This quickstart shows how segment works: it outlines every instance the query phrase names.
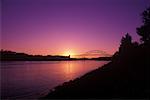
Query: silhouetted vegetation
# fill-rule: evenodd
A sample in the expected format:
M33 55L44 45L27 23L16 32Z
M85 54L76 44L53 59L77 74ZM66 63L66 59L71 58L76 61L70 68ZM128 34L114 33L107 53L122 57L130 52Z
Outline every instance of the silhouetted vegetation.
M150 44L150 6L149 8L145 10L142 14L143 21L143 25L141 27L137 28L137 31L138 35L142 36L141 37L141 41L142 41L146 44Z
M95 70L86 74L83 76L72 81L66 82L60 86L55 87L47 96L41 98L44 98L42 99L55 98L132 98L139 99L144 98L148 99L150 96L149 97L150 91L150 77L149 79L150 73L150 68L149 70L150 64L150 34L150 8L149 8L143 12L143 21L144 25L143 25L139 28L137 28L137 33L141 36L141 40L143 41L140 45L136 42L132 42L132 38L131 37L128 33L123 37L122 37L120 46L118 51L113 55L112 60L111 62L107 64L102 67Z
M18 53L10 51L5 50L1 50L0 52L1 58L0 60L3 61L46 61L53 60L51 61L56 60L70 60L71 59L70 56L55 56L49 55L45 56L39 55L30 55L23 53Z

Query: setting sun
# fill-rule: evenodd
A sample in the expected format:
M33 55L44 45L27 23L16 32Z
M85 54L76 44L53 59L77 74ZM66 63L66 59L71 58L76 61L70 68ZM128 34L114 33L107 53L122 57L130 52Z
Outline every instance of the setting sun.
M72 51L68 50L69 51L66 51L62 54L65 56L69 56L70 55L71 57L76 54Z

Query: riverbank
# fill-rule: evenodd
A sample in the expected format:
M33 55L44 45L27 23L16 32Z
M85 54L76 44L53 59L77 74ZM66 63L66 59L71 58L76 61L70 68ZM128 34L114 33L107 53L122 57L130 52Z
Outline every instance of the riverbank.
M143 52L142 49L138 50L130 52L129 51L127 56L124 52L124 56L123 54L122 57L118 57L113 60L109 63L100 68L88 73L83 76L72 81L66 82L63 84L50 91L50 93L44 97L42 97L42 99L59 98L72 98L70 99L77 98L86 98L84 99L91 98L136 98L134 99L144 98L148 99L149 97L150 90L149 85L149 64L148 59L149 59L147 54L150 54L147 52Z

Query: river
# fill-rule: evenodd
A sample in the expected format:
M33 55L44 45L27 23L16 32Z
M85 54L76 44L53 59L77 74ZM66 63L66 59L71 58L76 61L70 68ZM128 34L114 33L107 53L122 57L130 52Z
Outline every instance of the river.
M82 61L84 60L80 61L21 61L1 62L1 67L0 65L1 73L1 79L0 77L1 85L1 98L9 99L14 98L14 99L19 98L38 98L45 95L49 92L50 89L54 88L54 87L70 80L72 80L85 74L86 73L98 68L99 67L103 66L105 64L109 62L107 61L92 61L88 60Z

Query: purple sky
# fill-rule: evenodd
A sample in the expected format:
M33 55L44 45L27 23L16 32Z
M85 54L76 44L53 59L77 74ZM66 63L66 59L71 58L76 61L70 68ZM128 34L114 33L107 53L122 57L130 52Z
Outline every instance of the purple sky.
M2 19L1 44L1 48L4 49L11 50L19 52L23 52L31 54L62 54L69 51L75 54L83 53L90 50L103 50L111 54L115 52L118 48L120 41L121 37L127 32L133 37L133 40L140 40L136 33L136 27L140 26L142 23L140 14L144 11L143 10L149 6L150 2L149 0L2 0L2 14L1 12Z

